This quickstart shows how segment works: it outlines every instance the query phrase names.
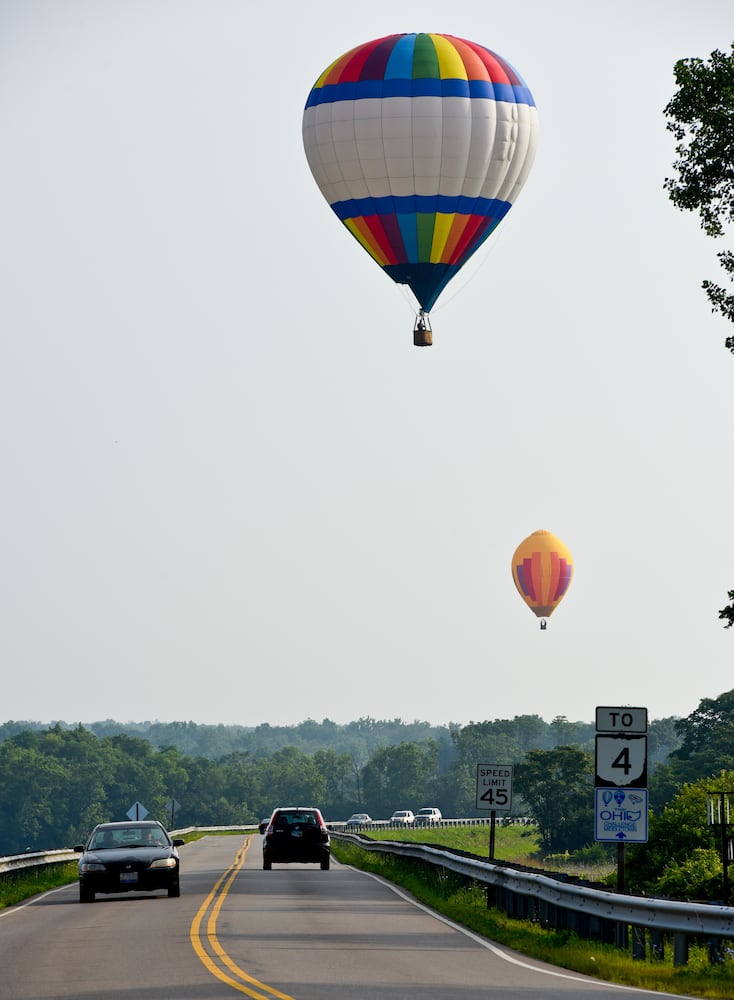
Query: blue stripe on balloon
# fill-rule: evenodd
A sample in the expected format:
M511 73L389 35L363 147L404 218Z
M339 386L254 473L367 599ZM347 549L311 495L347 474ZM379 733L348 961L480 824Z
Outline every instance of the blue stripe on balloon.
M331 203L331 207L341 221L355 218L393 214L401 215L432 214L437 212L449 214L490 216L499 220L510 210L511 203L497 199L475 198L465 196L423 195L411 195L413 196L353 199ZM406 246L408 241L403 233Z
M487 99L510 103L525 104L534 107L535 103L527 86L496 83L480 80L442 79L424 78L412 80L408 79L389 78L382 80L371 80L334 84L312 89L306 104L306 108L348 100L377 99L393 97L462 97Z
M419 256L418 249L417 228L415 214L409 214L403 211L398 211L396 215L402 238L407 260L418 260Z
M394 78L401 78L408 79L412 77L413 58L417 34L408 34L397 38L388 59L384 75L385 79Z

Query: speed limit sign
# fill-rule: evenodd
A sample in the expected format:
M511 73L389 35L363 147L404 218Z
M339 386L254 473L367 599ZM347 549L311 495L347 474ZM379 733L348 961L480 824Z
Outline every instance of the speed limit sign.
M512 807L512 793L513 765L477 765L477 783L476 808L496 812L510 812Z

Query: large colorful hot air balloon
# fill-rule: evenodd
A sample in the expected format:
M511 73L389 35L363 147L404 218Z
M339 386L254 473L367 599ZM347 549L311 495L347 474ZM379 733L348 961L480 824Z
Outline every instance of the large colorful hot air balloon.
M516 587L528 606L541 620L540 627L545 630L546 620L559 604L568 589L573 573L573 560L570 552L563 542L547 530L537 530L526 538L517 548L512 558L512 573Z
M410 286L421 307L414 327L414 342L420 346L432 343L428 313L451 278L489 236L514 203L530 171L535 154L537 135L537 112L530 90L512 66L497 54L474 42L443 34L395 34L362 44L340 57L322 73L309 94L303 117L303 139L308 163L320 189L338 217L393 281Z

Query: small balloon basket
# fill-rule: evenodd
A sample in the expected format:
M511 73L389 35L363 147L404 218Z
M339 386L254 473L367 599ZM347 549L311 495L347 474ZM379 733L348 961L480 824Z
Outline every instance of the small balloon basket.
M433 341L432 338L432 331L428 315L425 311L421 309L418 314L414 325L413 336L413 340L414 346L431 346Z

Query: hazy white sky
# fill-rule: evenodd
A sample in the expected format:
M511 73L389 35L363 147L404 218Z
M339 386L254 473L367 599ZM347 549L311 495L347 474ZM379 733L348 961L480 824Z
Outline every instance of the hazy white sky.
M459 723L531 713L592 721L596 705L646 705L652 718L689 714L701 700L734 688L734 636L716 617L734 583L731 429L734 358L722 347L731 325L710 312L700 281L721 278L716 243L673 207L662 187L675 155L661 111L674 92L673 62L730 46L733 32L730 0L623 0L611 6L572 0L493 5L483 0L375 0L361 7L322 0L270 4L239 0L0 0L0 367L2 720L183 720L248 724L372 717ZM540 108L540 150L527 185L505 223L447 290L432 313L434 347L412 347L413 306L341 226L318 191L303 155L300 118L311 84L332 60L359 42L400 31L441 31L473 39L501 53L523 74ZM515 590L509 563L517 543L539 527L561 536L575 556L575 579L544 633Z

